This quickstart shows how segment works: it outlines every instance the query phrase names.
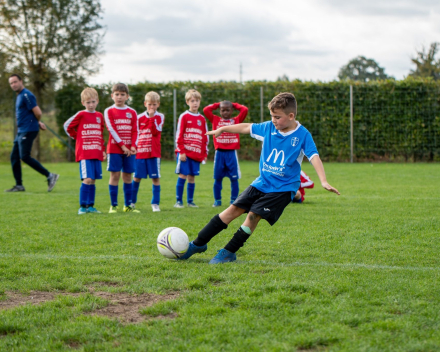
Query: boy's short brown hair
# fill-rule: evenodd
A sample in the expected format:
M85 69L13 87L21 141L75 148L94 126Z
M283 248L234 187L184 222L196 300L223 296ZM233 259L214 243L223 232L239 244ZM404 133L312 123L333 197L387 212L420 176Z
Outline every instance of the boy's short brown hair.
M128 96L129 94L128 86L126 84L122 83L116 83L118 84L114 84L112 88L112 93L117 92L125 92Z
M276 96L269 102L268 107L270 111L274 111L275 109L279 109L283 110L283 112L287 114L294 113L295 118L297 114L297 102L295 97L292 93L284 92L282 93L281 93Z
M97 92L94 88L86 87L81 93L81 101L84 102L85 102L92 99L99 100L99 97Z
M153 102L157 102L160 103L160 95L157 93L153 91L149 91L145 96L145 101Z
M187 101L191 99L192 98L194 98L198 100L201 100L201 95L198 91L194 89L189 89L185 95L185 100Z

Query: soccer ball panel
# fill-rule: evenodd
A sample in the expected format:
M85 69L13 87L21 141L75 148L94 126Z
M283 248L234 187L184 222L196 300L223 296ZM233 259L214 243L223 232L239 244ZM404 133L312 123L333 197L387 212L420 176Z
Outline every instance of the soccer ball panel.
M185 254L188 249L189 243L188 237L186 233L182 229L175 227L170 227L163 230L159 235L157 239L157 246L160 253L164 256L171 259L176 259Z

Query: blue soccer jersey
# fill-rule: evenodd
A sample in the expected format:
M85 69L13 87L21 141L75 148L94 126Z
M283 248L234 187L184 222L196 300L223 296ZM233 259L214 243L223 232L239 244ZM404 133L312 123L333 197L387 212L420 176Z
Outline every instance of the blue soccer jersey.
M259 165L260 169L260 176L252 182L252 186L265 193L282 192L296 192L300 185L300 181L301 165L304 155L310 160L319 153L318 152L312 137L308 130L299 123L296 129L285 133L278 131L271 121L251 125L251 137L263 142Z

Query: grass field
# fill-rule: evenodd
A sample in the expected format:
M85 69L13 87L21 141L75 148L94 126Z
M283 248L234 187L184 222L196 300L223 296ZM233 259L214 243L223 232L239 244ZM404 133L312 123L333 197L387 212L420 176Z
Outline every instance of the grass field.
M56 351L61 350L114 351L440 351L440 240L440 164L325 164L329 182L341 191L341 197L327 192L318 186L306 192L306 203L289 206L278 223L272 227L262 221L245 246L238 253L238 262L213 266L207 262L223 247L244 219L239 218L209 244L208 251L185 262L168 261L159 255L155 241L158 234L164 227L175 226L183 228L191 239L218 210L212 207L212 163L203 167L197 181L195 200L200 209L173 209L176 177L173 173L174 162L162 162L162 212L153 214L149 205L151 197L151 181L142 181L138 204L141 214L124 213L77 216L79 183L78 164L46 164L50 170L62 174L53 193L47 193L45 179L28 168L24 169L26 192L17 194L0 193L2 207L0 218L0 303L6 303L15 295L28 298L49 292L52 298L36 305L29 303L0 310L0 351ZM93 314L111 305L104 294L169 295L139 310L146 321L133 324L111 317ZM109 206L108 175L105 171L103 180L97 182L97 208L106 212ZM241 191L258 175L258 163L242 162ZM0 183L4 189L14 184L9 164L0 164ZM317 177L310 165L306 162L303 169L317 182ZM224 200L228 198L229 186L225 179L223 192Z

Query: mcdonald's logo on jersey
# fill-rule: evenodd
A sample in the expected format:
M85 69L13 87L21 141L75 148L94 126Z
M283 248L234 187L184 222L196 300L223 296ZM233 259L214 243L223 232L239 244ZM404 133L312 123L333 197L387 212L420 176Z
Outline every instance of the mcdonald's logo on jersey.
M274 159L273 161L275 164L277 160L280 155L282 155L281 160L280 166L284 166L284 157L285 159L284 151L282 150L279 151L275 148L274 148L267 159L266 158L266 162L269 162L272 156L273 155L274 155Z

